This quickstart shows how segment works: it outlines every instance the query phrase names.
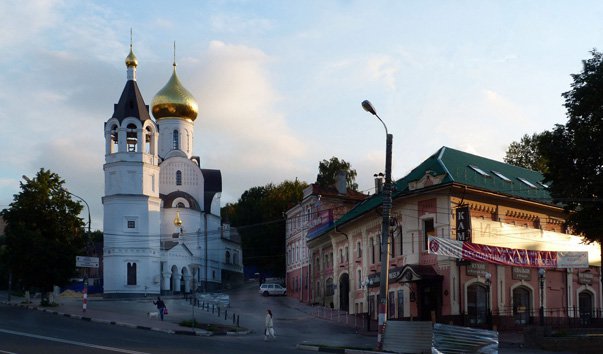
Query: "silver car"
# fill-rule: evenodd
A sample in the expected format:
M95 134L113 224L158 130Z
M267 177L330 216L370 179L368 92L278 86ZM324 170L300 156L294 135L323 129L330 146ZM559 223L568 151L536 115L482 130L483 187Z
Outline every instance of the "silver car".
M265 283L261 285L258 292L264 296L275 295L286 295L286 288L281 286L280 284L270 283Z

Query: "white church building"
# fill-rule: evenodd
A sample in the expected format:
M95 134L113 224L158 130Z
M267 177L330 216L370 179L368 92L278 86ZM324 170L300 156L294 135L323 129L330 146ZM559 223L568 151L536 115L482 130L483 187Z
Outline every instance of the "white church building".
M103 198L104 222L103 280L105 297L122 297L146 294L168 294L216 289L241 280L243 276L242 251L238 234L220 219L220 200L222 189L221 170L202 168L200 158L193 155L194 123L198 114L198 105L191 93L182 85L177 75L174 61L172 75L167 83L153 98L151 106L152 118L137 85L136 72L138 61L130 46L130 52L125 61L127 69L127 81L112 116L104 124L105 146L105 190Z

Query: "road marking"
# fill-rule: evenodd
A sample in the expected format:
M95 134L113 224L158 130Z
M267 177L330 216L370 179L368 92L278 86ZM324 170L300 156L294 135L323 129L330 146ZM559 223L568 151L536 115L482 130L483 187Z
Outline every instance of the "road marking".
M16 354L18 353L9 352L0 350L0 353L9 354Z
M80 346L116 352L122 353L135 354L148 354L148 353L129 350L118 348L98 345L80 342L51 337L43 336L27 333L8 330L4 329L0 329L0 332L10 334L51 341ZM0 352L12 354L8 352Z

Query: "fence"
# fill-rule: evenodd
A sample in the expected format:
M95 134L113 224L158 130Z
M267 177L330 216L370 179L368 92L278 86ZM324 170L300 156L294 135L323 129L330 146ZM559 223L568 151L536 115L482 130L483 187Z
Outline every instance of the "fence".
M375 320L369 319L367 313L353 314L349 314L348 312L327 307L319 306L313 306L311 312L313 316L335 322L345 326L353 328L358 331L368 331L377 329L377 324Z
M240 327L240 314L238 314L233 311L229 311L230 305L229 295L217 293L201 293L199 294L184 294L184 299L188 301L191 305L193 307L203 311L210 312L214 315L219 318L223 317L224 321L232 322L232 326Z
M492 311L489 317L485 311L472 314L464 314L460 316L443 316L437 319L437 322L444 323L453 323L458 325L475 327L480 328L488 328L494 326L501 330L517 330L529 325L541 325L540 308L532 309L518 310L511 307L503 307ZM577 307L562 307L558 308L544 308L542 322L544 326L555 328L582 328L599 327L603 326L603 310L600 308L595 308L590 311L582 311Z

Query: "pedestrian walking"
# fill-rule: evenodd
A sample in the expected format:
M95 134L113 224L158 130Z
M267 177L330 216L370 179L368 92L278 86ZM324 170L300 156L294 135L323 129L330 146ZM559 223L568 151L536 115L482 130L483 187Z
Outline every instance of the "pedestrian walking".
M167 311L166 305L160 297L157 297L157 301L153 301L153 303L157 308L162 322L164 319L164 315Z
M270 309L267 309L267 311L265 319L265 334L264 339L265 341L269 339L269 338L273 339L277 338L275 336L275 332L274 328L273 323L272 313Z

